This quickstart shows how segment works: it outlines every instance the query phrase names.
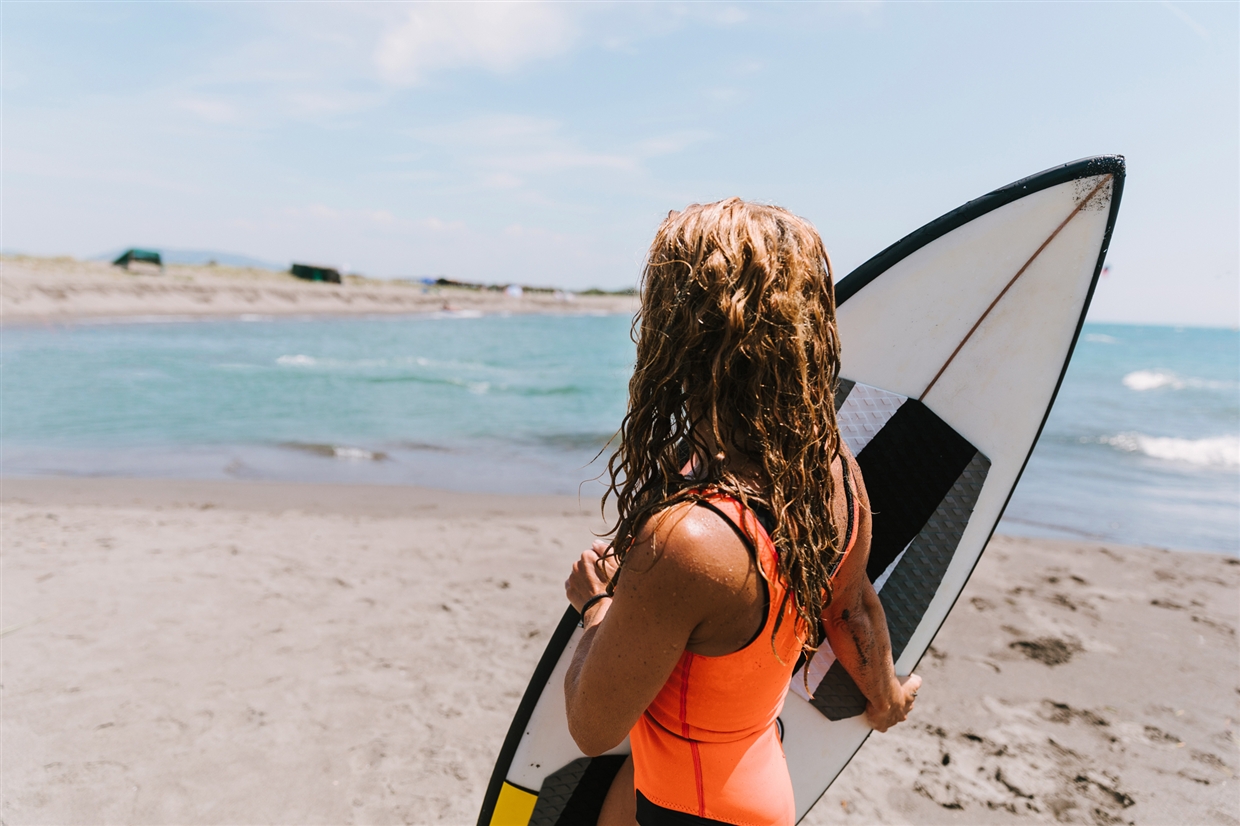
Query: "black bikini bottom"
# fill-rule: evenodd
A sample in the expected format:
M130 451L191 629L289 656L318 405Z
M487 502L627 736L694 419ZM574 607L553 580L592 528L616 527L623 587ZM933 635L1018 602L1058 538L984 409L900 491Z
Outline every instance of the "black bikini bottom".
M636 818L639 826L731 826L723 822L663 807L650 801L638 790L636 794Z

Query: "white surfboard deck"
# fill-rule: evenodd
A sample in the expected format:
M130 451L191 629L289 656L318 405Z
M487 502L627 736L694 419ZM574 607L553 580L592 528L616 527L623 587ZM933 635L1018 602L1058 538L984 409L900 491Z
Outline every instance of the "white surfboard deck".
M874 538L868 572L885 606L899 675L911 673L956 601L1001 516L1048 415L1081 328L1106 253L1124 182L1124 158L1104 155L1056 167L986 195L926 225L861 266L837 284L837 317L843 349L838 409L841 434L859 460L874 510ZM568 734L562 685L565 671L580 637L576 612L569 608L550 641L518 709L485 796L478 824L533 826L591 822L628 747L627 740L603 758L586 759ZM864 699L825 645L811 665L809 696L800 670L793 678L781 717L799 819L805 815L865 741Z

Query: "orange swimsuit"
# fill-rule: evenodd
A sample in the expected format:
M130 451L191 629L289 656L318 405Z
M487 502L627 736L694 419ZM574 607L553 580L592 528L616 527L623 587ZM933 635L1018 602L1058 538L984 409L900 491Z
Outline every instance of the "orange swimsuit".
M760 565L768 589L767 617L760 631L743 649L716 658L684 651L666 684L630 731L640 825L720 823L756 826L796 823L793 791L781 743L777 719L806 635L790 600L784 605L786 586L777 576L778 550L754 513L730 497L716 496L703 503L732 523ZM845 467L845 490L850 508L843 559L854 545L857 504L849 489ZM781 604L784 612L772 649L772 634Z

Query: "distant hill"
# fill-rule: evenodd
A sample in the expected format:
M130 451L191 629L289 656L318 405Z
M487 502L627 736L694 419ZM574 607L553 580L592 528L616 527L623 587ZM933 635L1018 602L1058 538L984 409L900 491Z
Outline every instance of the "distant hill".
M155 249L159 251L165 264L204 265L212 261L220 265L235 267L246 267L279 271L287 270L289 265L275 263L243 255L209 250L181 250L156 247L142 247L146 249ZM130 247L123 247L94 256L88 260L113 261Z

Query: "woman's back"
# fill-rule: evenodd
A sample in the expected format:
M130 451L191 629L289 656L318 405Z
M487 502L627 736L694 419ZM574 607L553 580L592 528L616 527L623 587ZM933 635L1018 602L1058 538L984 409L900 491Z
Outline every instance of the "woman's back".
M586 627L564 681L569 730L584 754L601 754L630 736L634 755L611 787L600 823L633 822L633 805L642 826L669 822L790 823L795 809L776 722L795 662L818 644L823 627L835 653L876 708L876 727L903 716L912 701L895 678L880 605L865 574L869 530L859 473L840 440L832 401L839 378L839 346L829 259L813 227L782 209L730 200L673 212L659 229L644 272L635 366L619 446L608 465L618 518L612 544L598 543L575 566L565 588ZM757 525L749 501L776 515L769 532ZM842 458L856 483L856 507L848 506ZM686 479L682 447L688 446L695 472ZM855 533L858 551L839 561Z
M806 633L786 595L787 587L778 574L778 552L770 536L771 520L763 520L733 497L713 496L700 503L733 527L759 569L765 593L764 621L742 648L716 657L685 650L666 683L631 730L637 804L643 823L657 823L660 808L729 823L791 823L795 818L795 803L783 755L778 720L790 678L805 640ZM845 548L845 556L855 540L857 518L855 498L849 494ZM746 613L744 605L720 607Z

